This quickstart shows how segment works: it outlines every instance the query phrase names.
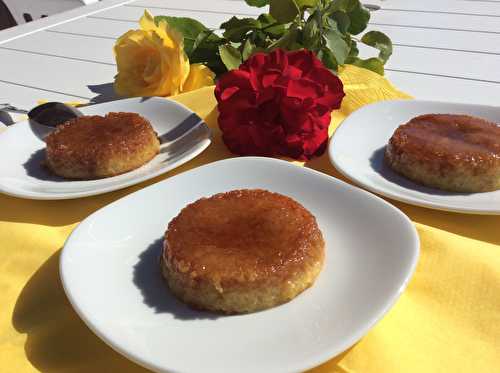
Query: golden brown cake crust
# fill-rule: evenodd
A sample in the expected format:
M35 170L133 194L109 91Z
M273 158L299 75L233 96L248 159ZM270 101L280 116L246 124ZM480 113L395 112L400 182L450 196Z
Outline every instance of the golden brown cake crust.
M47 165L56 174L67 178L88 179L107 177L123 173L139 167L153 158L159 151L159 141L155 132L149 122L138 114L121 112L117 113L110 113L105 116L83 116L68 121L61 125L45 139L47 147L46 146Z
M181 282L181 286L201 289L207 286L223 294L253 292L256 297L272 292L275 299L271 303L278 304L287 301L312 284L322 265L324 256L324 241L314 216L301 205L289 197L263 190L236 190L230 192L217 194L209 198L203 198L185 207L178 216L171 221L165 236L165 246L163 255L164 271ZM264 299L252 305L244 304L218 309L225 312L246 312L269 307L261 305L269 303ZM202 308L217 309L205 304L201 304L194 299L183 299ZM297 293L286 288L287 283L299 282L304 284L294 284Z
M451 191L470 192L493 190L500 188L500 126L480 118L464 115L440 114L429 114L416 117L398 128L391 138L385 152L385 160L393 169L409 178L422 184Z

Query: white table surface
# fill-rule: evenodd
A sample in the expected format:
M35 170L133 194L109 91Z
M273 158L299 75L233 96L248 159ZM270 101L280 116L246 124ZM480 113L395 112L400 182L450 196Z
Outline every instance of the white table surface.
M155 15L189 16L198 19L210 28L216 28L232 15L240 16L260 14L261 9L249 7L243 1L215 0L104 0L97 3L9 29L0 32L0 103L5 102L24 108L31 108L40 100L63 101L89 101L109 98L116 69L112 48L116 38L128 30L138 27L138 20L146 7ZM498 106L500 102L500 0L366 0L367 3L379 5L381 9L373 12L369 29L378 29L388 34L394 42L394 53L386 67L386 75L396 86L420 99L486 104ZM361 53L374 54L371 48L363 48ZM10 120L2 113L0 120Z

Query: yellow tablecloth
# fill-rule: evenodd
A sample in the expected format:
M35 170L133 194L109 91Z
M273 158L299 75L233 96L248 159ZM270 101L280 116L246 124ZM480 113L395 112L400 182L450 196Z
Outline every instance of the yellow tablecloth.
M339 372L500 372L500 217L456 214L425 209L391 201L415 222L421 239L421 256L416 272L407 289L395 306L361 341L349 350L312 371L316 373ZM123 357L108 347L88 329L71 308L63 292L58 272L60 250L66 238L77 223L94 211L123 196L147 185L202 164L231 156L222 143L216 121L217 116L212 88L206 88L174 98L199 113L214 131L214 142L203 154L176 170L146 183L104 195L75 200L59 201L30 201L0 195L0 372L117 372L126 373L147 371ZM332 131L345 116L363 104L380 100L407 97L377 75L353 66L340 71L347 95L340 110L333 114ZM326 155L305 165L342 178L329 163Z

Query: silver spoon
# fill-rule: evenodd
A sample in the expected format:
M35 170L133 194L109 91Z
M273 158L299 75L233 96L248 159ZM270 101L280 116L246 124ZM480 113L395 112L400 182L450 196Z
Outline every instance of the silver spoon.
M9 104L0 104L0 111L4 111L28 115L29 119L39 124L50 127L54 127L66 121L84 115L79 110L74 107L58 102L48 102L43 104L39 105L28 111L23 109L17 108Z

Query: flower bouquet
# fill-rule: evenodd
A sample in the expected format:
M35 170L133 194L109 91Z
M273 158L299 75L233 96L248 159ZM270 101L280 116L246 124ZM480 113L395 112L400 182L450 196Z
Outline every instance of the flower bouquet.
M214 84L219 113L219 123L225 143L232 152L241 155L285 156L305 160L323 153L327 144L331 110L339 108L344 95L342 82L335 74L339 65L351 64L384 74L384 65L392 53L392 43L386 35L378 31L370 31L359 37L366 28L371 14L358 0L245 0L250 6L261 7L268 6L268 11L255 18L231 18L216 30L209 29L196 20L184 17L158 16L154 17L146 11L139 23L141 29L128 31L118 39L114 48L118 71L115 80L115 91L122 96L169 96ZM359 55L358 43L375 48L378 55L362 59Z

